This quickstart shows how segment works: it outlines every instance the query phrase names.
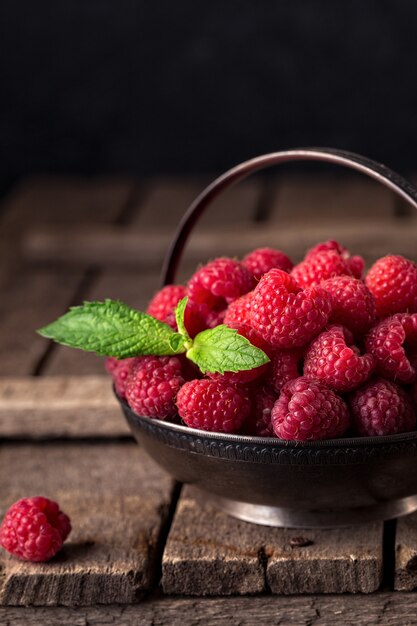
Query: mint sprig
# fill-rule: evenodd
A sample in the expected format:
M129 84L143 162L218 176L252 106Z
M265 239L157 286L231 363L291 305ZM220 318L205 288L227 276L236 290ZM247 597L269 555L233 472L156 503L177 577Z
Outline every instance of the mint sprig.
M61 344L106 356L113 356L121 359L136 356L155 354L160 356L178 354L185 351L185 338L180 333L176 333L166 324L157 320L153 317L144 313L133 309L121 302L108 299L103 302L86 302L81 306L72 307L67 313L54 322L38 331L42 336L53 340Z
M122 302L107 299L103 302L85 302L80 306L74 307L54 322L37 331L43 336L64 345L96 353L100 355L116 357L120 359L137 356L150 355L165 356L186 353L187 357L197 365L203 373L247 370L261 366L269 361L267 355L234 330L222 325L201 332L191 339L186 328L184 320L188 297L179 302L175 312L178 332L176 332L166 324L149 315L131 308Z
M206 330L201 332L195 337L192 347L188 349L186 356L198 366L203 373L212 372L218 372L222 374L227 371L235 372L256 368L266 363L270 360L264 352L250 343L248 339L237 333L237 330L229 328L225 325L220 325L212 329Z

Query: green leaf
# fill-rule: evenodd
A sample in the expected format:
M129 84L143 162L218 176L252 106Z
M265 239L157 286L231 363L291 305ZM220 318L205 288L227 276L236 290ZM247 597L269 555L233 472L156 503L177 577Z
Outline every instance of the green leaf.
M229 328L223 324L212 329L203 331L194 338L192 347L187 350L186 356L198 366L203 373L210 372L219 372L222 374L226 371L237 372L243 370L247 370L258 367L266 363L270 360L266 354L260 349L252 345L248 339L238 334L236 330Z
M107 299L103 302L86 302L81 306L74 307L68 312L54 322L38 331L43 337L52 339L58 343L87 351L91 351L101 355L123 358L145 355L170 355L185 352L186 339L180 334L175 332L166 324L157 320L151 316L131 308L122 302Z
M190 338L184 322L185 310L188 302L188 298L187 296L180 300L176 308L175 313L176 320L178 331L188 340L186 341L191 341L191 338Z

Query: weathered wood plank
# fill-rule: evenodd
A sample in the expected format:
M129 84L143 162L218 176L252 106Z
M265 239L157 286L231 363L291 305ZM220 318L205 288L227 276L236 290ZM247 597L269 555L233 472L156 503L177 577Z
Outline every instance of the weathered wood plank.
M36 364L46 349L47 341L35 333L36 329L46 324L60 315L70 303L79 282L79 277L73 272L58 273L54 271L44 270L28 271L17 274L4 288L0 293L0 375L24 375L31 374Z
M112 391L110 376L53 376L10 378L0 378L0 438L39 440L62 438L115 437L124 437L129 435L130 431Z
M0 223L2 231L11 229L20 231L32 228L34 224L45 224L98 223L112 222L116 219L133 188L134 182L130 179L102 177L82 178L63 176L45 176L26 179L9 194L4 201L2 216Z
M359 224L352 221L337 225L316 221L310 224L294 223L281 227L279 223L272 224L264 223L255 224L246 230L220 226L217 233L213 230L191 236L187 247L185 259L187 264L196 264L219 255L231 255L242 256L254 248L265 246L274 246L283 249L296 260L302 258L306 249L325 239L337 239L356 254L362 254L371 261L380 256L390 253L399 253L416 259L415 236L416 222L392 218L376 222L363 220ZM160 267L161 259L171 240L170 234L162 234L136 233L126 228L98 227L93 230L72 231L34 232L28 235L24 242L24 253L28 260L50 260L80 263L95 263L106 266L132 265L150 268ZM74 259L74 249L78 251Z
M316 593L373 592L380 586L382 578L382 524L365 525L360 528L353 528L304 531L261 527L234 519L216 510L195 493L192 487L185 487L180 498L163 557L162 572L162 586L166 594L212 595L251 594L261 593L269 589L274 593L285 594ZM291 538L304 534L313 543L305 548L293 548L290 543Z
M149 459L135 443L124 444L94 445L55 444L51 445L8 445L3 448L0 460L0 499L2 512L19 497L42 494L57 500L72 519L73 530L61 553L46 565L21 562L4 553L0 555L2 572L0 604L21 605L86 605L136 602L143 591L152 587L158 562L158 542L167 517L173 490L173 481Z
M403 591L410 591L417 588L417 514L414 513L399 519L397 522L395 548L395 578L394 585L396 590Z
M318 219L335 225L345 222L359 221L375 219L386 219L394 217L394 194L375 182L359 176L315 175L289 175L281 177L279 189L272 206L270 214L270 221L285 224L294 220L309 223L316 223Z
M417 599L415 594L385 592L368 595L346 595L281 597L277 596L212 598L182 598L156 597L149 599L138 605L89 607L71 609L66 607L46 608L41 607L33 608L12 607L0 608L0 622L6 626L57 626L101 626L105 624L116 624L122 626L192 626L203 624L214 626L272 626L350 626L357 624L364 626L412 626L416 625Z

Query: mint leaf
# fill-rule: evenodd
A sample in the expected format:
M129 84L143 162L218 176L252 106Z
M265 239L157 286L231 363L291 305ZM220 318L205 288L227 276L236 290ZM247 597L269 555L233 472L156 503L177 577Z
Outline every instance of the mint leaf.
M185 352L186 339L180 334L175 332L166 324L157 320L151 316L131 308L122 302L107 299L103 302L86 302L81 306L72 307L70 311L49 325L39 330L38 333L61 344L94 352L101 355L123 358L145 355L170 355Z
M191 341L191 338L190 338L184 322L185 311L188 301L188 295L181 300L179 302L176 308L175 312L175 316L178 330L187 340L187 341Z
M270 360L264 352L251 344L249 340L238 334L236 330L230 328L224 325L221 325L211 329L203 331L194 338L192 347L187 350L186 356L198 366L203 373L210 372L219 372L222 374L226 371L237 372L241 370L247 370L258 367L266 363Z

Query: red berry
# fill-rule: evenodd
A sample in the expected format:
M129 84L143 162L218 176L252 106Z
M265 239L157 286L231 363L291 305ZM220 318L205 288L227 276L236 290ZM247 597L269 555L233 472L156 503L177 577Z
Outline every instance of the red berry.
M311 256L294 267L290 275L296 280L300 287L306 287L315 285L319 285L322 281L335 276L346 275L351 275L351 271L347 262L340 254L333 250L324 250Z
M186 295L186 288L181 285L167 285L155 293L148 305L147 313L159 320L165 322L168 316L174 311L180 300L182 300ZM175 317L174 319L174 325L175 323Z
M127 402L136 413L142 416L162 419L173 417L176 413L175 399L180 388L184 383L180 360L176 357L145 356L137 358L130 371L125 388Z
M378 260L371 268L366 277L366 284L373 295L375 299L378 316L382 318L397 313L404 312L408 312L412 313L417 312L417 265L411 261L401 256L389 255Z
M224 324L230 327L235 328L244 325L250 325L250 319L253 296L254 291L252 291L230 303L227 309L224 319Z
M251 313L251 325L264 340L276 347L284 349L303 346L316 336L328 321L331 311L331 296L320 287L310 287L303 290L299 287L293 277L281 270L273 269L262 277L254 292Z
M302 356L301 350L293 349L295 350L280 350L275 352L272 358L272 362L271 373L268 378L268 383L279 393L284 385L291 380L300 377L299 367Z
M68 516L60 510L57 503L44 497L39 496L19 500L9 508L0 528L0 545L7 551L20 559L35 562L49 561L59 550L72 529Z
M364 260L361 256L350 256L349 251L338 242L334 240L329 240L318 244L308 251L305 257L305 260L310 259L318 253L331 250L339 254L346 262L351 274L356 278L361 279L365 265Z
M375 362L373 356L369 354L361 355L359 350L356 346L352 345L350 333L340 326L331 326L328 330L324 331L314 340L306 353L304 364L304 376L311 380L318 380L335 390L341 392L349 391L364 383L371 375L375 367Z
M210 310L221 311L225 309L229 303L250 291L254 287L255 279L243 265L237 261L230 258L222 257L215 260L200 268L191 278L188 284L188 294L191 300L197 307L202 317L205 319Z
M358 279L348 276L337 276L324 281L320 286L332 295L332 312L329 320L334 323L343 325L353 332L355 336L360 338L365 333L372 327L376 320L376 310L374 298L364 283Z
M108 373L112 376L116 392L122 399L126 397L125 391L127 378L135 358L128 358L120 360L114 357L108 357L105 362L105 366Z
M283 388L280 396L272 410L272 424L276 435L282 439L304 441L329 439L342 436L349 427L349 414L347 406L344 401L325 385L316 381L310 381L303 377L288 382Z
M233 433L239 430L250 411L250 402L244 390L221 380L200 379L185 383L178 393L177 399L178 413L187 425L191 427L208 431Z
M257 388L252 398L252 408L250 413L244 423L241 431L244 435L264 437L276 437L272 427L271 412L273 407L277 399L277 394L266 387L260 387L262 388Z
M257 249L248 254L243 258L242 263L255 277L258 281L265 273L274 268L280 269L288 272L292 269L293 264L289 257L284 253L282 251L266 247Z
M373 355L376 361L376 371L381 375L391 380L406 383L414 382L417 376L416 364L417 346L417 314L397 314L382 321L369 332L365 342L367 350Z
M381 379L376 379L368 382L353 393L350 399L350 405L353 427L360 435L369 436L389 435L411 431L415 428L416 418L410 397L395 383Z

